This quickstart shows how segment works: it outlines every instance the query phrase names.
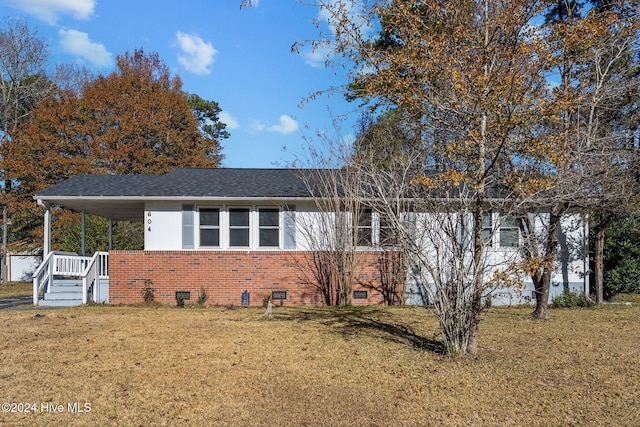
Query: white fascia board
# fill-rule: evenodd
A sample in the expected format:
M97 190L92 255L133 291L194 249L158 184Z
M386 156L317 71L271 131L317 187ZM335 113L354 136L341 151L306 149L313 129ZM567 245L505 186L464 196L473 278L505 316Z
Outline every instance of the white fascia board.
M93 201L158 201L228 201L234 202L251 201L310 201L314 198L296 197L247 197L193 196L108 196L92 195L88 196L85 195L81 196L60 196L38 197L34 196L34 200L43 203L48 202L55 203L58 201L68 201L72 200Z

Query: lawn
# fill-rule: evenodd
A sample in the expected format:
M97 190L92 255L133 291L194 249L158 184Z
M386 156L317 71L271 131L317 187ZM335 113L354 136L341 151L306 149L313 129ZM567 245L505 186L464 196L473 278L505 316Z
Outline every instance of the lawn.
M0 284L0 298L14 297L19 296L33 296L33 284L30 282L10 282L5 285Z
M483 315L479 355L452 358L439 354L439 331L431 312L420 308L275 308L273 320L262 320L262 309L109 307L100 305L55 310L37 309L0 311L0 394L2 402L29 403L29 413L0 412L0 425L240 425L344 426L501 425L637 425L640 415L640 306L611 305L595 309L552 310L550 321L541 322L525 319L526 308L492 308ZM68 403L80 409L91 409L83 413L69 411Z

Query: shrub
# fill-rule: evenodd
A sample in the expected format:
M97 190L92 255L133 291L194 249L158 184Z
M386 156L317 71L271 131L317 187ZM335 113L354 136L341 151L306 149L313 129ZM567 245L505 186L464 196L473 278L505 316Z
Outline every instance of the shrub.
M145 279L144 281L144 285L141 291L141 294L145 303L150 303L154 301L155 297L155 290L153 287L153 283L151 279Z
M182 295L178 295L177 293L176 297L176 301L177 307L182 308L184 308L184 298Z
M552 301L552 307L555 308L586 307L591 307L595 305L595 303L589 296L584 293L576 293L565 288L563 291L562 295L556 296Z
M207 294L205 289L203 288L201 288L198 297L197 304L201 306L205 304L205 303L208 299L208 294Z

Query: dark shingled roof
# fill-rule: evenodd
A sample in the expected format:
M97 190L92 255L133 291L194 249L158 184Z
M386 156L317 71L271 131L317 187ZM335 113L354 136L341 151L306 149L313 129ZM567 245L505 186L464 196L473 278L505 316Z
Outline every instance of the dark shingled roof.
M35 198L74 196L173 197L268 198L303 198L311 197L301 177L301 171L293 169L252 169L220 168L214 169L182 168L163 175L78 175L46 189L36 194Z

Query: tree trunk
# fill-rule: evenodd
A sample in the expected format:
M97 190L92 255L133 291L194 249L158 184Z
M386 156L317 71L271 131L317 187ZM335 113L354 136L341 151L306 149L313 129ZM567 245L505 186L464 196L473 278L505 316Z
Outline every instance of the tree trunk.
M549 268L545 268L543 273L538 280L534 282L536 297L536 306L534 311L531 315L532 318L542 320L547 319L548 315L548 305L551 277L551 272Z
M551 282L551 276L554 268L555 252L558 245L558 230L563 213L566 211L568 205L564 204L558 207L557 212L553 208L550 213L543 260L543 264L541 267L543 270L539 280L534 279L534 283L536 295L536 308L530 317L543 320L547 318L548 312L549 295Z
M596 296L596 301L599 305L604 302L604 281L603 277L605 234L607 228L614 216L601 213L594 215L594 223L593 227L594 233L594 284Z
M473 300L472 305L472 318L469 327L467 346L464 353L471 354L476 354L478 350L479 336L479 328L481 317L481 297L480 293L476 293Z
M595 229L594 248L595 280L594 280L596 296L596 302L601 305L604 301L604 293L603 289L604 285L603 274L603 261L604 255L605 233L605 227L596 227Z

